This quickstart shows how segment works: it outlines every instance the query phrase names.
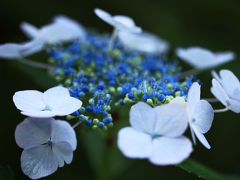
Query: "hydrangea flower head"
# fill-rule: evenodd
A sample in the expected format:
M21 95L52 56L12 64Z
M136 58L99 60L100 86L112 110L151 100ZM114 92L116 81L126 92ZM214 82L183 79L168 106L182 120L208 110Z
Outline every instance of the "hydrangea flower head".
M24 173L32 179L38 179L49 175L55 172L59 167L63 167L65 162L70 165L73 157L73 152L76 148L77 142L75 133L71 126L67 122L59 120L55 120L51 118L42 119L32 118L26 118L23 122L18 125L15 132L15 138L18 146L24 149L21 156L21 167Z
M109 53L108 47L109 37L104 35L93 33L89 33L85 41L76 41L66 47L60 47L47 50L51 57L51 61L55 66L55 76L57 80L69 89L71 96L79 99L84 102L84 107L81 108L79 112L72 115L84 121L87 126L94 128L99 128L106 129L113 126L113 122L111 112L115 107L127 105L132 105L140 101L146 102L153 106L169 103L175 96L186 96L189 88L194 80L192 77L183 82L179 82L178 75L180 71L175 61L167 60L161 56L155 55L151 55L137 51L129 51L116 41L112 49Z
M68 89L60 86L58 86L49 89L43 93L35 90L28 90L16 92L14 96L13 95L13 100L16 106L21 112L23 114L30 117L35 117L44 118L58 116L65 116L70 114L76 111L81 107L82 103L81 101L75 98L70 96Z
M152 163L158 165L168 165L177 164L181 162L189 156L192 151L192 146L190 141L185 137L183 135L187 127L187 119L186 115L185 110L181 105L177 104L169 104L158 106L154 108L143 102L139 102L131 108L130 113L130 127L126 127L120 130L118 136L118 146L124 155L130 158L147 158Z

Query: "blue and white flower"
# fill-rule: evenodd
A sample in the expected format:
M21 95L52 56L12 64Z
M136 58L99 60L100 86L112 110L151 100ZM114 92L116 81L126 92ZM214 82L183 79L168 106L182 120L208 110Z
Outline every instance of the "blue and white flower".
M158 106L154 108L150 107L147 103L140 102L131 107L130 114L130 127L126 127L120 130L118 134L118 146L121 151L126 157L131 158L137 158L142 159L147 158L152 163L156 165L169 165L181 163L185 159L189 156L192 151L192 145L189 139L183 136L183 134L187 127L187 117L184 109L181 105L177 104L169 104Z
M192 66L197 69L206 69L216 67L220 65L231 61L235 58L235 54L234 53L229 51L230 52L214 53L210 51L210 50L199 47L191 47L186 49L180 48L179 47L176 51L177 56L184 61Z
M44 177L49 175L55 172L59 167L63 167L65 162L68 164L70 164L73 158L73 152L76 148L77 144L76 136L74 131L70 124L64 121L59 120L55 120L52 118L41 119L33 118L26 118L23 122L18 125L15 132L15 136L16 142L18 146L24 149L21 156L21 167L24 174L28 176L32 179L36 179Z
M20 111L21 109L21 113L27 116L32 117L44 118L58 116L63 116L68 115L76 111L81 108L82 102L78 99L70 96L68 89L60 86L58 86L49 89L43 93L36 90L28 90L16 92L13 98L15 105Z
M203 134L207 133L211 127L213 121L214 115L214 111L211 105L205 100L201 100L200 97L200 87L199 85L196 81L190 88L188 93L187 102L185 101L183 97L178 97L172 100L171 103L175 103L182 104L182 106L186 108L187 118L189 124L193 139L194 143L196 143L195 136L196 135L200 142L208 149L212 148L211 147Z
M215 79L212 80L212 84L211 91L214 96L225 106L229 109L236 113L240 113L240 83L238 79L231 71L227 70L221 70L219 74L221 75L219 76L216 72L212 72L213 76Z

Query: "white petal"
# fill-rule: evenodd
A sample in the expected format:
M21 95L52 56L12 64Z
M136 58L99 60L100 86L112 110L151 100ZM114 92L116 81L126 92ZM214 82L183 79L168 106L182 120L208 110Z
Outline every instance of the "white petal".
M170 137L176 137L182 135L185 131L187 127L188 123L188 119L187 115L186 110L182 105L178 104L174 103L176 104L167 104L159 106L153 109L156 111L157 120L155 124L152 125L154 126L153 129L154 129L153 134L160 135L162 135Z
M230 105L228 107L229 109L236 113L240 113L240 101L232 99L229 99L229 103Z
M135 26L135 24L133 20L130 17L118 15L119 16L114 16L114 17L105 11L97 8L95 9L94 10L95 14L101 19L107 23L113 26L117 29L123 31L127 31L135 33L140 33L142 31L140 27Z
M47 142L50 137L51 133L51 123L53 120L52 118L46 119L27 118L21 123L17 125L15 132L15 137L16 143L22 148L26 148L35 145L40 145Z
M59 167L63 167L64 165L64 161L68 164L70 164L72 162L73 156L73 152L72 148L70 144L66 142L57 142L59 143L54 143L52 149L55 155L58 159L59 165Z
M22 56L20 52L23 48L24 46L22 44L8 43L6 44L0 45L0 58L9 59L17 58L21 58Z
M152 134L152 133L154 130L156 119L156 113L154 109L149 105L148 104L143 102L139 102L131 107L130 114L130 123L132 127L138 130L146 132Z
M233 59L234 61L235 55L233 52L224 52L222 53L217 53L215 54L218 64L221 64L232 61Z
M68 31L70 37L71 36L73 36L69 38L69 40L74 39L85 38L86 34L85 30L84 29L78 22L63 15L59 15L55 17L54 20L55 23L59 24L70 31ZM65 33L64 36L66 35Z
M198 127L193 125L192 127L194 132L196 135L199 141L208 149L212 148L211 147L205 137L200 131L201 131Z
M27 149L26 149L22 152L21 161L21 167L24 174L28 176L32 179L37 179L43 177L45 177L53 173L57 170L58 166L58 160L49 146L45 145L40 145Z
M22 22L20 26L22 30L28 37L32 38L36 38L38 36L39 32L38 28L37 28L33 25L26 22Z
M170 101L170 104L176 103L182 105L183 106L187 105L186 104L185 98L181 97L176 97Z
M74 130L68 122L59 120L56 120L52 122L52 129L51 138L54 143L65 142L69 143L71 146L73 151L74 150L75 150L77 145L77 141L75 132Z
M184 49L180 48L176 50L176 52L177 56L183 60L196 68L203 69L211 67L216 64L216 59L213 53L210 51L209 50L198 47L189 47L191 48Z
M212 81L212 85L211 90L212 94L224 105L227 106L228 103L229 105L229 98L227 94L223 88L220 84L216 79L213 79Z
M152 34L144 32L145 33L136 34L138 33L131 33L124 31L120 31L118 34L119 39L122 44L127 48L131 50L136 50L142 52L154 54L161 54L167 52L169 48L169 44L167 42Z
M131 158L147 158L151 155L152 149L152 137L149 135L142 132L138 131L133 128L129 127L125 127L118 132L118 139L117 143L120 150L126 157Z
M56 115L61 116L63 116L71 114L81 108L82 102L80 100L73 97L70 97L61 102L61 104L57 104L53 106L54 108L54 112L55 110Z
M29 117L36 118L50 118L58 115L57 112L53 111L37 111L33 110L31 111L22 111L21 114L22 114Z
M117 16L113 16L113 19L118 22L120 23L116 23L116 28L119 28L119 30L132 32L133 33L140 33L142 31L141 28L136 26L134 20L131 18L127 16L119 15L115 15Z
M51 88L44 92L44 100L50 107L55 114L61 116L67 115L72 113L81 108L82 102L78 99L71 97L70 96L68 89L60 86L56 86L58 87Z
M12 43L8 43L1 45L0 46L0 58L8 59L12 59L17 58L15 59L20 59L26 56L30 55L39 51L42 50L42 49L44 45L44 41L41 39L34 39L34 40L20 44Z
M204 133L208 132L208 131L211 127L213 120L214 116L214 112L212 106L205 100L200 100L197 104L193 113L192 120L190 123L190 124L194 124L194 126L197 126L200 132L204 134Z
M195 107L199 101L200 99L200 85L196 82L194 82L190 88L188 93L187 102L187 109L190 116L192 116L193 110L194 112Z
M41 38L36 38L38 39L33 39L33 40L26 43L24 45L23 49L21 49L20 54L21 52L21 56L25 57L26 56L36 53L40 51L44 48L45 42L45 40Z
M150 160L150 162L156 165L172 165L181 163L181 162L189 157L192 151L192 145L189 139L183 136L180 137L176 138L174 138L160 137L153 140L153 152L149 160Z
M57 104L61 104L61 102L67 98L71 97L70 96L69 90L66 88L61 86L57 86L52 88L51 88L44 92L43 95L44 100L48 105L52 107L53 106Z
M95 14L101 19L109 24L114 26L114 24L115 26L114 21L111 15L107 12L101 9L95 8L97 9L94 9Z
M221 79L218 74L214 71L211 71L211 73L213 77L214 78L220 83L221 83Z
M22 91L19 91L14 94L13 99L15 105L19 110L24 111L40 111L45 108L45 103L43 101L43 93L40 92L35 90L26 90Z
M235 93L236 90L239 90L240 92L240 83L238 79L231 71L227 70L221 70L220 73L221 81L222 85L227 93L230 97L234 98L235 96L238 97L238 94Z

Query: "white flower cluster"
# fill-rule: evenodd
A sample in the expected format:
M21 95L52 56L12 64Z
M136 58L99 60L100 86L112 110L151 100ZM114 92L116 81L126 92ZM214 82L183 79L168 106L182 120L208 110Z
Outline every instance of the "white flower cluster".
M15 138L18 146L24 149L21 156L21 167L23 172L32 179L36 179L47 176L55 172L58 167L63 167L65 162L70 165L73 157L73 151L75 151L77 145L77 141L74 129L72 128L70 124L65 121L57 120L51 117L58 116L64 116L72 113L80 109L82 102L79 100L70 96L68 89L63 87L58 86L47 90L43 93L35 90L28 90L16 92L13 98L14 103L21 113L29 117L27 118L17 126L15 133Z

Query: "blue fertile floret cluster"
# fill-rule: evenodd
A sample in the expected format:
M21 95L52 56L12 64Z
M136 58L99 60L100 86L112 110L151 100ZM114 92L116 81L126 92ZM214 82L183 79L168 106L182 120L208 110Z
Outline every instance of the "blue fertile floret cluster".
M135 52L125 49L116 41L110 51L108 47L109 37L104 35L93 34L89 34L84 41L76 41L70 44L66 47L55 47L47 50L50 56L50 60L55 66L55 75L56 79L69 89L72 96L80 99L83 103L82 108L71 115L84 121L86 125L94 128L101 128L106 129L113 126L113 121L111 113L112 109L129 104L133 104L140 101L144 101L154 107L162 104L169 103L175 96L186 96L189 88L192 84L192 78L188 78L183 82L179 82L178 77L180 70L177 63L169 60L164 55L152 55Z

